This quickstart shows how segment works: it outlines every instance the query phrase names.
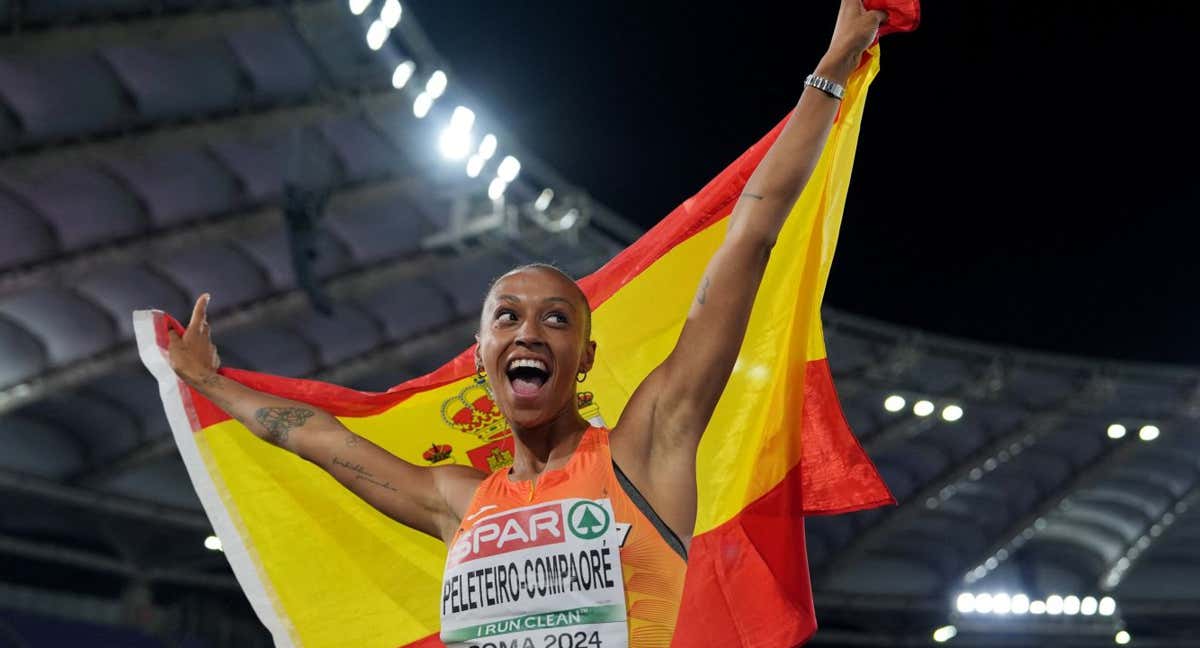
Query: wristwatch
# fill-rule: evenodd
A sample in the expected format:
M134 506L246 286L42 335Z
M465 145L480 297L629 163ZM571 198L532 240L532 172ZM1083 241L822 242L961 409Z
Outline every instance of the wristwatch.
M813 87L838 100L842 100L845 92L844 86L823 77L818 76L810 73L804 81L804 85Z

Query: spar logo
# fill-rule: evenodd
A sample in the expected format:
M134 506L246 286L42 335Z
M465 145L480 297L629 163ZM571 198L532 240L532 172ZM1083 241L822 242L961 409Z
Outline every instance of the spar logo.
M561 505L557 504L528 508L484 518L462 534L449 551L449 561L455 564L499 554L565 542L565 535Z
M573 535L581 539L588 540L598 538L607 532L611 523L611 519L607 510L595 502L582 500L572 506L568 514L568 527Z

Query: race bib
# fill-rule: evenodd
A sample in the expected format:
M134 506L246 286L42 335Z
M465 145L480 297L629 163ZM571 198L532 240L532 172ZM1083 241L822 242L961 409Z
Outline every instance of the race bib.
M479 518L450 548L445 571L441 607L441 640L450 648L628 648L628 634L620 552L621 536L609 501L572 498L534 505Z

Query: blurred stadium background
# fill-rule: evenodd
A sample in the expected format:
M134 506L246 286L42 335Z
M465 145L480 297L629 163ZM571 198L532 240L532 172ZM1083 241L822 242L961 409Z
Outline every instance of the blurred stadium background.
M0 0L0 241L0 647L177 648L269 645L219 550L171 440L152 377L137 363L129 312L153 305L185 320L195 295L209 290L224 364L378 390L427 372L471 342L479 300L492 277L519 262L550 261L579 276L594 270L641 233L521 146L455 78L411 13L395 1L190 2L186 0ZM901 503L895 508L809 521L808 550L821 630L811 645L1200 646L1200 371L1035 353L953 339L829 310L825 314L830 359L847 417Z

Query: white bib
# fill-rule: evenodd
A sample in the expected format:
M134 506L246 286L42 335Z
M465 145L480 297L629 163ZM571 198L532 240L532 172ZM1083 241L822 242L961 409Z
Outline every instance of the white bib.
M448 648L628 648L628 632L620 551L621 538L610 501L569 498L513 509L477 519L451 547L445 568L441 606L441 638Z

